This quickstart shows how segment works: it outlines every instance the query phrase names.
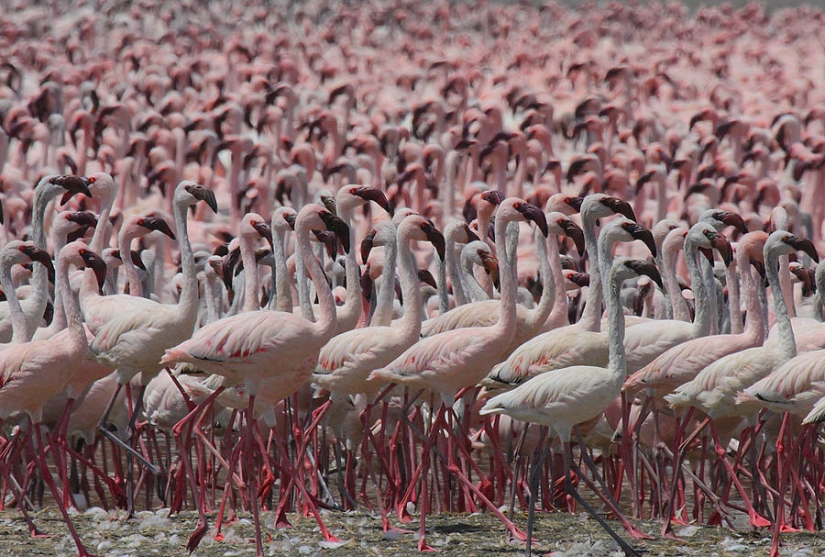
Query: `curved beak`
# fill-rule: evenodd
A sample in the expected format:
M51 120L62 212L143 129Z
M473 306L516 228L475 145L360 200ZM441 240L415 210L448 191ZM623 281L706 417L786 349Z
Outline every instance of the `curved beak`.
M297 215L296 213L287 213L283 215L284 219L294 232Z
M764 262L751 258L749 263L754 267L761 278L763 282L766 277L766 272Z
M435 249L440 261L444 261L446 248L445 243L445 239L442 233L436 229L436 227L430 223L426 225L422 225L422 229L425 233L428 239Z
M159 217L150 216L143 219L143 226L148 229L154 231L159 231L173 240L176 239L175 235L165 220Z
M82 227L86 228L96 226L98 221L96 216L92 213L88 211L77 211L69 214L68 219Z
M727 211L722 211L720 215L717 216L718 220L719 220L727 225L732 226L743 234L747 234L748 230L747 226L742 216L736 213L731 212Z
M801 266L801 265L791 269L791 271L803 284L803 296L816 291L816 285L814 279L814 270Z
M505 199L502 193L496 190L487 190L481 194L481 198L485 201L494 205L498 205Z
M216 198L214 192L202 185L196 185L188 188L189 193L199 200L203 201L212 209L214 213L218 213L218 208Z
M566 236L570 238L574 241L577 250L580 255L584 255L585 249L584 236L583 231L573 220L561 219L558 224L563 230Z
M61 200L61 204L65 204L69 200L75 195L79 193L91 198L92 194L88 186L92 183L88 178L75 175L63 175L55 177L51 181L53 183L62 187L66 190Z
M646 173L639 177L636 183L636 192L638 193L645 184L650 181L654 173L655 172L651 171Z
M130 257L133 264L134 265L144 271L146 271L145 265L141 257L139 252L130 249Z
M377 233L377 231L373 229L361 242L360 248L362 260L362 262L366 263L368 259L372 249L374 245L374 239Z
M382 208L389 214L393 214L385 194L380 190L370 186L362 186L355 191L355 195L356 195L366 200L374 202Z
M272 232L271 228L269 224L265 222L259 222L254 225L255 230L259 233L259 235L267 241L271 249L273 249L273 239Z
M636 221L636 217L631 205L625 201L615 197L607 196L599 200L602 204L610 209L615 213L620 214L631 220Z
M819 263L819 257L816 251L816 249L812 241L806 238L802 238L792 235L784 239L784 242L798 251L802 251L811 257L815 262Z
M431 286L435 289L439 288L438 287L436 281L431 273L427 269L423 269L418 271L417 275L420 282Z
M48 252L42 249L37 248L33 246L25 246L20 249L33 261L40 263L47 268L49 276L54 275L54 269L52 260Z
M663 287L662 279L658 269L653 263L639 260L628 260L625 265L640 275L646 275L652 280L661 288Z
M567 276L567 279L580 288L590 285L590 275L587 273L573 272Z
M733 259L733 254L731 245L727 237L722 234L718 234L711 241L713 248L717 250L720 254L726 267L730 265Z
M328 230L335 233L343 247L344 251L348 253L350 249L349 227L342 219L334 215L328 211L321 211L319 215L326 225Z
M539 228L545 238L548 236L549 231L545 214L537 207L530 203L524 202L517 204L516 208L526 219L534 222Z
M640 225L633 223L626 223L623 227L634 239L642 241L648 248L654 257L657 255L657 251L654 239L651 231Z
M238 248L229 251L224 258L221 267L222 275L224 284L228 291L232 291L232 279L234 275L235 268L240 260L240 249Z
M486 272L491 278L491 279L498 289L499 267L497 258L490 252L482 250L479 250L478 254L482 262L482 265Z
M103 259L99 255L88 249L83 249L81 255L87 267L93 269L99 288L102 288L106 278L106 265Z
M564 203L565 203L579 213L585 196L569 196L564 198Z
M465 223L464 228L464 229L467 239L466 243L470 243L474 241L478 241L480 239L479 238L471 228L466 224Z
M335 233L327 230L312 230L317 239L325 246L329 258L334 259L336 255L338 245L337 242L337 238Z

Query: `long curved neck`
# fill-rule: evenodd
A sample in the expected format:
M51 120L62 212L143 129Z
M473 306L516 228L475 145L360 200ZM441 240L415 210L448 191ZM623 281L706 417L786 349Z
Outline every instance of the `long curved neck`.
M476 279L474 275L474 261L469 257L462 253L461 259L463 275L463 283L466 287L467 294L470 301L474 303L477 302L491 299L487 293Z
M548 258L548 243L556 244L556 238L553 236L545 239L537 228L534 236L537 247L537 251L539 263L539 271L541 275L542 289L542 293L539 302L535 308L529 312L523 325L527 325L528 329L535 332L537 328L545 323L550 313L554 306L555 298L555 291L552 274Z
M717 288L717 282L715 276L713 264L705 259L702 259L701 264L704 288L703 291L706 297L708 312L708 319L710 326L709 334L718 334L719 330L719 314L721 290Z
M684 246L686 264L691 280L691 286L693 290L695 298L695 316L693 324L694 332L699 336L707 336L710 331L710 321L712 317L708 299L710 294L710 290L703 277L702 271L697 260L698 246L687 239Z
M680 250L680 242L664 242L663 247L661 273L664 281L666 284L667 298L672 309L672 318L681 321L690 321L690 316L679 286L678 279L675 270L677 266L677 261Z
M774 303L774 311L778 330L780 355L785 360L795 357L797 353L794 334L792 329L789 311L785 299L778 270L779 262L779 258L775 255L769 252L765 260L766 272Z
M296 227L297 246L298 254L303 262L315 287L319 302L319 314L318 319L315 323L316 332L319 337L330 338L335 331L337 324L336 308L332 294L325 275L319 263L313 254L309 238L310 227L299 220Z
M397 240L394 236L386 242L384 248L384 269L379 289L376 307L369 325L388 326L392 322L393 304L395 297L395 283L398 248ZM405 306L406 304L406 294L404 294ZM406 263L402 260L402 266Z
M98 217L98 223L96 227L91 241L88 248L95 253L102 253L103 249L109 246L110 236L111 238L112 225L110 221L110 216L115 197L115 192L107 189L105 197L101 201L101 211Z
M551 287L553 290L553 308L545 323L545 329L555 328L560 326L568 320L568 305L567 301L566 288L557 241L554 239L547 242L547 255L548 263L552 277Z
M305 260L303 257L296 257L296 279L299 303L302 316L308 320L314 322L315 318L310 297L310 291ZM308 246L307 251L308 255L312 255L311 245L307 237ZM296 250L298 245L296 240Z
M28 330L25 317L16 292L12 277L11 266L3 265L0 269L0 285L6 294L9 308L13 331L11 343L16 344L27 342L31 339L31 335Z
M293 309L293 305L292 292L290 286L290 275L287 267L285 246L286 240L286 232L281 233L276 230L273 236L273 244L275 263L275 277L274 275L276 296L274 302L274 310L292 313ZM272 304L269 308L273 309Z
M87 340L80 309L78 301L72 292L69 281L68 272L69 262L65 259L58 259L56 273L57 288L61 295L64 310L66 318L66 325L69 331L71 342L77 346L87 347Z
M623 281L616 277L611 277L607 285L607 294L608 332L609 364L608 366L612 379L620 385L627 373L626 353L624 346L625 320L621 305L620 294Z
M60 189L46 182L37 189L44 188L35 192L35 203L33 208L32 223L33 238L35 246L40 249L46 249L45 216L46 210L51 200L59 193ZM35 310L41 315L45 308L48 295L48 270L42 265L34 265L32 282L34 289L33 295L35 299Z
M747 313L745 327L743 333L754 336L759 344L764 341L765 333L765 324L766 318L760 294L765 294L755 272L747 260L738 261L742 283L742 294L745 300Z
M119 248L121 256L122 267L128 280L129 290L129 295L143 297L143 286L135 266L132 261L131 254L131 244L134 237L125 230L127 229L122 229L119 240Z
M460 252L457 248L455 239L451 234L447 234L445 254L446 254L445 262L447 271L451 283L456 306L465 305L468 301L468 297L464 287L457 262Z
M418 281L416 261L410 245L410 239L408 235L403 235L399 238L400 276L399 275L404 302L404 313L400 321L400 326L405 338L413 342L420 336L420 332L423 312L420 289L418 285Z
M740 295L737 268L738 264L734 261L726 268L726 281L728 292L728 300L730 324L732 334L737 334L743 332L743 326L740 302Z
M585 212L582 216L582 226L585 240L586 250L590 259L590 285L586 307L579 322L582 331L600 332L601 327L602 299L602 279L599 264L600 254L595 228L595 218Z
M511 259L507 250L507 224L506 219L500 218L496 220L496 246L503 269L500 274L501 280L501 308L499 321L496 326L504 330L503 338L509 343L515 331L516 321L516 299L517 295L516 288L516 267L511 264Z
M360 317L361 311L361 292L359 270L355 254L355 250L351 249L345 256L345 265L347 285L346 284L347 296L344 306L337 309L338 328L339 332L354 329ZM350 245L355 247L355 229L352 225L352 211L347 208L339 208L339 215L349 227Z
M198 293L197 274L193 252L188 234L187 217L187 206L177 202L174 207L174 216L180 253L180 262L182 269L183 283L178 304L181 318L191 323L193 327L196 319L198 306ZM130 257L127 252L123 257Z
M242 308L242 312L256 311L260 309L258 293L260 292L259 282L258 267L253 246L253 239L248 236L242 235L240 248L242 260L244 265L244 302Z

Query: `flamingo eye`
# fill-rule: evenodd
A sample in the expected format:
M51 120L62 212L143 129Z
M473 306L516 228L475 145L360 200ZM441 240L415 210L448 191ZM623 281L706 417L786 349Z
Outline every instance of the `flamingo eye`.
M96 178L94 177L90 177L92 178L89 178L90 183L94 183L96 182Z
M145 225L145 220L143 219L139 219L137 223L138 225L143 226Z

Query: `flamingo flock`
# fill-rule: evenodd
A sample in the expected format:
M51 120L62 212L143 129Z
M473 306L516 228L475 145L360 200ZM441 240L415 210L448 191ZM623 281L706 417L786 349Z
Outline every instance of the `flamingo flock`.
M198 523L185 545L190 552L245 511L253 516L256 555L266 554L263 520L288 529L291 515L314 517L326 542L338 543L330 512L357 511L381 517L381 528L427 551L428 514L489 512L501 521L509 543L533 550L535 511L586 509L628 556L641 554L637 541L652 537L631 520L658 519L663 537L676 538L673 522L736 526L738 517L772 536L771 555L779 555L783 532L822 529L825 456L818 427L825 419L825 202L825 13L807 6L768 14L757 4L689 10L677 3L627 7L614 2L585 12L556 5L431 2L161 3L147 0L130 7L106 1L14 5L0 16L0 289L0 510L18 509L32 537L41 535L32 513L49 500L57 506L81 557L90 554L72 522L73 509L122 509L124 518L143 508L197 511Z

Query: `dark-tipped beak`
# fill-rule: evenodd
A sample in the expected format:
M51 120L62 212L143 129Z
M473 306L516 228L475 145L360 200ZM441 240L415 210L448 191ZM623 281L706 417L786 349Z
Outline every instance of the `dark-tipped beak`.
M271 248L273 248L273 239L272 232L271 228L269 224L265 222L259 222L254 225L255 230L259 233L260 236L266 240Z
M766 277L766 272L765 268L764 263L758 260L754 259L750 259L750 264L754 267L761 278L764 281Z
M499 267L497 258L491 253L487 251L480 250L479 255L486 273L490 276L494 284L498 284L499 274Z
M703 247L699 247L698 251L703 254L708 261L712 264L713 264L714 260L712 249Z
M429 224L428 225L423 227L423 228L428 240L433 246L439 258L439 260L444 261L446 248L445 243L445 239L442 233L436 229L435 225Z
M736 213L725 211L717 218L721 221L727 225L732 226L738 230L743 234L747 234L748 230L747 226L742 216Z
M420 282L428 285L436 289L438 288L436 281L432 274L428 270L424 269L418 271L417 275Z
M368 259L372 249L374 245L374 239L377 233L377 230L372 230L362 241L360 247L362 262L366 263Z
M584 236L583 231L577 224L570 220L560 220L559 224L567 237L571 238L574 242L577 250L580 255L584 255L585 249Z
M587 273L583 273L575 272L569 275L568 279L576 285L581 288L590 285L590 275Z
M47 268L49 275L50 276L54 274L54 269L52 259L47 251L31 246L26 246L21 249L32 261L35 261L40 263Z
M657 251L654 239L651 231L640 225L632 223L625 224L625 229L634 239L642 241L648 248L654 257L657 255Z
M96 216L92 213L88 211L78 211L72 213L68 216L69 220L85 228L96 226L98 221Z
M604 205L610 209L615 213L620 214L631 220L636 221L636 217L630 204L623 200L615 197L605 196L599 201Z
M651 171L646 173L639 177L636 184L636 192L638 193L642 187L648 182L649 182L655 172Z
M102 288L106 278L106 265L103 259L99 255L88 249L83 249L81 255L86 265L86 266L94 271L99 288Z
M481 194L481 198L485 201L494 205L499 205L504 199L503 194L497 190L487 190Z
M816 249L812 241L806 238L801 238L792 235L785 238L784 242L799 251L801 251L809 255L815 262L819 263L819 257L816 251Z
M731 245L727 237L722 234L717 234L715 238L712 239L711 243L714 249L716 249L720 254L726 267L730 265L733 259L733 254Z
M284 220L285 220L292 230L293 230L294 232L297 215L296 213L288 213L283 215Z
M653 263L639 260L631 260L626 262L626 265L635 272L640 275L646 275L658 285L660 289L664 286L659 271Z
M189 193L199 200L203 201L212 209L214 213L218 213L218 206L214 192L202 185L195 185L188 189Z
M312 230L316 238L325 246L328 257L334 259L336 256L338 244L336 234L330 231L324 230Z
M803 283L803 296L815 291L816 288L814 280L814 274L813 270L800 265L795 268L791 268L791 272L797 277L797 279Z
M90 198L92 197L91 191L88 189L91 182L88 178L74 175L64 175L53 178L51 182L64 188L66 191L62 197L61 204L65 204L69 200L75 195L80 193Z
M579 212L585 196L569 196L564 199L565 203L576 211Z
M572 182L573 180L581 171L590 160L587 158L581 158L572 162L568 168L567 179L568 182Z
M130 254L131 260L134 266L141 269L141 270L146 271L145 265L141 257L139 252L130 249Z
M517 204L516 208L526 219L534 222L540 229L544 237L547 237L549 232L545 214L535 205L525 202Z
M232 279L234 275L234 271L240 259L240 249L238 248L229 251L224 258L221 267L222 275L224 284L228 291L232 291Z
M148 216L143 219L143 226L148 229L154 231L158 231L164 234L174 240L176 239L175 235L165 220L159 217Z
M368 186L361 186L354 194L366 200L374 202L384 209L387 213L391 214L393 213L385 194L380 190L376 188Z
M350 247L349 226L340 218L327 211L323 211L318 214L324 222L328 230L335 233L339 240L345 252L349 253Z
M467 238L467 242L465 243L470 243L474 241L478 241L480 239L479 238L475 233L469 226L465 224L464 227L465 233Z

